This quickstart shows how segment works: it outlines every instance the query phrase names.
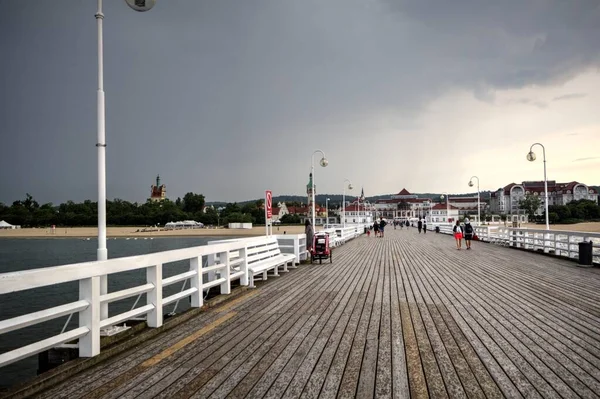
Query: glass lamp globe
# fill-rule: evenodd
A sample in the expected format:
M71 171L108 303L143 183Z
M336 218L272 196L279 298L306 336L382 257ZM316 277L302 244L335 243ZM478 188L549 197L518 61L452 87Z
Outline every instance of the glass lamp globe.
M157 0L125 0L126 4L135 11L142 12L150 10L155 4Z
M536 160L536 156L534 152L530 151L527 155L527 160L530 161L534 161Z
M470 186L468 187L473 187L473 185L474 185L472 181L469 181L468 185Z
M349 184L348 187L349 190L352 190L353 189L353 185L351 184Z
M328 164L328 160L324 157L320 160L320 164L322 167L326 167Z

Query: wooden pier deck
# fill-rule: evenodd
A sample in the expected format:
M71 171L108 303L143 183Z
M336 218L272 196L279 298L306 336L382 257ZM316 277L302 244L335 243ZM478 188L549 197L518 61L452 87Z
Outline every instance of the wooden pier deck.
M371 398L446 397L469 398L534 397L553 398L597 398L600 394L600 269L581 268L569 261L477 242L471 251L457 251L452 237L439 234L417 234L416 229L395 230L388 227L385 238L361 237L334 251L334 264L304 265L278 278L272 278L242 296L210 310L180 326L80 374L39 396L46 398L244 398Z

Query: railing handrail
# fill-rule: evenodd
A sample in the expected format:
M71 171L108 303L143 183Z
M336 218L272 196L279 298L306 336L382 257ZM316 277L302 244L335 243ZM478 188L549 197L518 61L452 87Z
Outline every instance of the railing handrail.
M0 321L0 334L69 315L62 332L32 344L0 354L0 367L77 338L80 357L92 357L100 353L100 329L115 325L133 317L146 316L147 324L150 328L160 327L163 323L164 306L176 301L175 308L181 299L189 297L191 307L197 308L203 306L203 291L219 285L222 294L230 294L232 280L239 279L241 285L248 285L248 266L247 251L258 242L266 240L270 245L277 244L281 250L294 253L297 263L306 258L306 234L291 234L219 240L206 245L126 257L56 266L0 274L0 295L74 281L79 281L79 300ZM100 293L100 276L130 271L146 268L146 282L114 292ZM109 303L136 296L136 301L130 310L109 317L100 315L100 308ZM189 261L189 270L163 279L162 265L185 260ZM361 234L364 227L353 226L343 229L344 242ZM163 287L183 282L181 291L164 298ZM72 315L79 313L79 327L65 332ZM146 304L136 308L139 299L146 293ZM279 240L285 241L292 240L293 244L280 245ZM185 285L189 280L190 288L185 289ZM207 263L203 264L204 256Z
M36 288L110 274L145 268L159 264L189 259L244 248L246 244L243 240L204 246L199 246L140 255L97 261L86 262L20 271L4 273L0 273L0 295L13 292Z

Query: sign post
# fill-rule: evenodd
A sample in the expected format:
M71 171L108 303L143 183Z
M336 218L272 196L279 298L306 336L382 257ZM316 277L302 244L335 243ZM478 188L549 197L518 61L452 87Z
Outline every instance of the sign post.
M270 190L266 190L265 195L265 219L266 235L268 236L272 234L272 227L271 223L272 215L272 193Z

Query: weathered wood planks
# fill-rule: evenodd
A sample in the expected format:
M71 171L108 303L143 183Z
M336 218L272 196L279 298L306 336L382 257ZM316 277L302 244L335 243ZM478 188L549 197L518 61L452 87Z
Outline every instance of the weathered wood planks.
M299 398L398 398L417 397L486 398L516 397L597 398L600 391L600 270L579 268L570 261L475 242L471 251L456 251L452 237L439 234L418 235L416 230L389 230L384 238L362 237L334 250L334 264L306 265L261 284L243 299L210 310L173 331L160 336L83 373L45 393L42 397L132 398L136 397L195 398Z

